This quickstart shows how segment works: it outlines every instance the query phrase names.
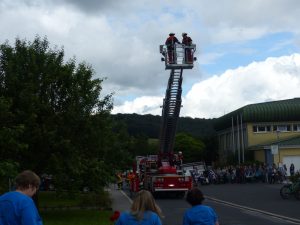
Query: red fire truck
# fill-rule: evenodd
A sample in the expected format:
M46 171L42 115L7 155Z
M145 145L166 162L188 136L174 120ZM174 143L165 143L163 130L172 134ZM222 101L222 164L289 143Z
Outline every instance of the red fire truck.
M169 49L164 45L160 45L160 52L163 56L162 61L165 61L165 69L170 71L170 75L162 109L162 117L160 133L160 142L158 155L140 156L136 156L136 164L134 167L135 176L131 183L131 191L136 192L143 188L150 191L155 195L162 193L171 192L181 196L183 196L187 190L191 189L192 185L192 178L183 174L181 165L182 163L182 153L175 154L173 150L174 140L181 106L182 82L183 69L193 69L193 63L196 58L192 57L193 61L188 61L185 59L186 55L186 48L188 48L189 52L193 55L196 49L196 45L185 46L180 44L175 44L172 50L172 54L175 60L169 60Z

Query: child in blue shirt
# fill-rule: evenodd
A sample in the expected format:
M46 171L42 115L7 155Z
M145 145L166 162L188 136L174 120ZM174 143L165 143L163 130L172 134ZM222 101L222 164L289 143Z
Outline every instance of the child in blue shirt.
M188 191L186 198L187 202L191 204L193 208L187 209L185 213L183 219L183 225L219 225L218 219L216 214L214 210L211 207L203 205L202 204L204 197L200 189L196 187L195 187Z

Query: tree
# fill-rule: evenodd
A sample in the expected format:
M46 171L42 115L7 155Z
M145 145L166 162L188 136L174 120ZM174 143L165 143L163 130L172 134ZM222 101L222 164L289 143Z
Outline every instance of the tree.
M13 179L17 174L18 167L19 165L17 163L9 161L1 161L0 164L0 195L6 191L7 190L12 188L13 180Z
M8 98L0 97L0 128L1 126L0 133L0 162L2 162L8 159L9 160L13 158L17 155L23 150L27 148L27 145L21 141L21 136L23 135L24 131L24 126L21 124L15 124L13 123L14 119L14 114L10 112L11 102Z
M174 152L179 152L180 150L183 154L184 160L184 162L192 162L204 160L203 155L205 146L203 142L199 139L197 139L188 134L184 133L178 133L175 138Z
M88 173L90 181L95 179L94 188L102 186L109 180L110 169L104 161L112 161L108 153L112 149L110 141L115 139L115 134L111 131L112 125L110 118L110 112L112 108L112 93L100 98L103 79L93 79L95 73L91 66L84 62L76 64L76 59L64 60L64 49L50 49L47 38L42 39L37 36L32 42L16 39L15 46L10 46L8 42L0 45L0 106L1 112L0 117L1 127L0 134L1 160L10 160L20 164L20 169L31 169L40 174L51 173L57 178L57 185L68 189L68 185L76 179L76 186L82 185ZM101 173L101 182L97 182ZM116 151L121 150L116 147Z

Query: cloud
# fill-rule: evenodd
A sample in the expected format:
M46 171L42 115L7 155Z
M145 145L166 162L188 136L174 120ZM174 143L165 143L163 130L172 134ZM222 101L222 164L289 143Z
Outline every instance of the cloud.
M119 113L129 113L146 114L161 115L161 110L160 106L162 105L162 97L148 96L145 96L134 99L133 101L125 101L124 105L114 107L113 112L114 114Z
M183 115L194 117L207 118L219 117L236 109L252 103L263 102L267 100L278 100L297 97L300 97L300 89L298 88L300 84L300 54L293 54L293 55L276 58L269 58L264 61L258 62L254 62L244 67L237 68L233 70L229 70L218 76L214 76L202 82L195 84L185 97L183 103L184 107L182 111Z
M264 61L258 62L254 62L244 67L240 67L235 69L229 70L219 75L215 75L203 81L194 84L185 96L183 96L183 107L181 110L181 116L187 116L199 118L216 118L235 110L248 104L299 97L300 95L300 54L291 54L293 55L274 58L268 58ZM123 105L116 108L113 112L137 112L141 114L155 113L159 112L154 109L164 98L146 96L148 97L137 98L131 102L127 102ZM146 105L152 108L148 111Z
M189 75L185 77L184 90L190 89L190 81L197 79L200 75L205 78L209 77L214 73L220 73L231 67L228 62L235 60L228 57L231 51L236 51L234 57L243 59L239 61L250 63L253 59L244 59L256 51L257 56L261 55L261 51L268 52L267 57L272 55L279 47L284 46L285 51L279 55L286 55L295 52L293 46L300 46L300 28L298 24L300 17L300 1L296 0L253 0L246 3L241 0L178 0L175 5L173 1L131 0L89 0L85 1L77 0L0 0L0 44L7 40L13 43L16 37L32 40L37 34L42 37L47 36L52 45L64 46L66 58L72 58L76 55L77 61L85 61L92 65L96 72L95 77L107 77L102 90L106 93L115 92L116 107L127 98L134 96L160 96L164 91L168 76L161 61L158 46L164 42L169 32L176 32L178 37L183 30L189 33L197 47L196 55L198 60L192 72L184 72ZM291 37L278 41L282 45L270 46L270 51L246 44L277 32L283 32L292 33ZM205 65L211 66L209 71L204 71ZM232 49L233 45L238 47Z

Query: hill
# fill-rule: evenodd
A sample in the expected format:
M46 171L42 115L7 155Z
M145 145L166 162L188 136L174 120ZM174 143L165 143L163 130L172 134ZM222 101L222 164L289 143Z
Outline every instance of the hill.
M127 126L129 134L135 136L141 134L143 134L151 138L157 139L159 137L161 122L161 116L156 116L148 114L147 115L131 114L116 114L112 117L117 121L124 122ZM206 138L212 137L216 133L213 126L215 119L203 119L195 118L195 119L188 117L180 117L178 122L177 133L182 132L187 133L195 137Z

